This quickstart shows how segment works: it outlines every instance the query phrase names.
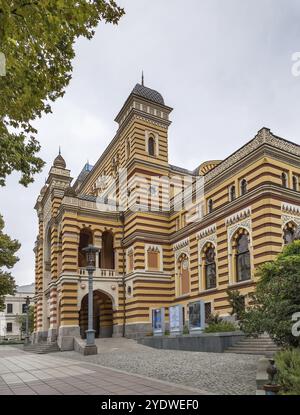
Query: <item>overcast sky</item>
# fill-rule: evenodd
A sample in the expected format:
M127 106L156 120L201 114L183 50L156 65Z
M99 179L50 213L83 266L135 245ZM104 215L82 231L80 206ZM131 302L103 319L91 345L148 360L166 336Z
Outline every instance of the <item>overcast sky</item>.
M19 285L34 282L34 258L33 249L37 231L37 217L33 208L37 197L60 145L72 177L76 177L87 160L94 164L116 132L117 124L113 121L135 84L140 81L143 68L145 75L145 85L162 93L166 104L174 108L171 118L173 122L169 130L169 163L192 169L204 161L211 159L223 159L251 139L262 126L269 127L274 133L300 144L300 78L292 75L292 55L300 50L300 4L298 0L116 0L127 12L118 26L100 25L92 41L79 40L76 47L73 78L64 97L53 106L53 114L44 116L38 123L39 139L42 145L41 157L48 163L42 173L36 177L36 182L27 189L18 184L18 175L12 175L7 182L7 187L0 190L0 210L6 222L6 232L21 242L20 259L13 272Z

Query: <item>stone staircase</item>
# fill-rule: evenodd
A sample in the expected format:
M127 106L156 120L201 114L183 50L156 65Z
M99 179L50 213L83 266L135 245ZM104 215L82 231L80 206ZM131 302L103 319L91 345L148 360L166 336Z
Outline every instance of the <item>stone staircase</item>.
M225 353L249 354L256 355L263 355L267 357L272 357L276 352L280 350L280 349L272 340L268 335L264 334L257 338L247 337L230 347L225 350Z
M36 343L25 345L24 346L24 351L32 353L41 354L43 354L55 352L61 351L60 350L56 342L51 343L43 342L39 342L41 343Z

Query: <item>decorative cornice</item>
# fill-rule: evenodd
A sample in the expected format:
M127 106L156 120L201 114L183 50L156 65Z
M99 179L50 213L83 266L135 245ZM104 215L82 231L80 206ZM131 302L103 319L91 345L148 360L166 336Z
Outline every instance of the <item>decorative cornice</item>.
M299 205L295 205L283 202L282 202L281 206L281 210L284 212L295 215L300 215L300 207Z
M208 181L214 178L225 171L255 150L264 144L267 144L285 152L291 153L297 156L300 156L300 146L299 146L284 139L274 136L271 131L267 128L262 128L252 140L223 161L212 170L205 175L205 180Z
M196 239L200 240L201 239L210 235L216 232L216 224L213 224L200 231L196 234Z
M230 216L225 219L226 226L229 226L242 220L250 216L251 216L251 207L247 207L234 214Z
M176 251L181 249L189 245L189 237L186 238L180 241L173 245L173 250Z

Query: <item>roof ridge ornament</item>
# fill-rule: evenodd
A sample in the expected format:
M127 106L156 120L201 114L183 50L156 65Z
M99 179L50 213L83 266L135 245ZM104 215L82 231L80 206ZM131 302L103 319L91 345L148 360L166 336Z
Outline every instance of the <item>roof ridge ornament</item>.
M144 72L142 69L142 76L141 83L143 87L144 85Z

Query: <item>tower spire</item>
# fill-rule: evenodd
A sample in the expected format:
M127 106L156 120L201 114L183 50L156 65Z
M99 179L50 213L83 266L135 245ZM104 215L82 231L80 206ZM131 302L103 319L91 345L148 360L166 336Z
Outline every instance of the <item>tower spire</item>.
M61 146L59 144L59 155L61 155Z
M142 86L144 86L144 72L142 69Z

